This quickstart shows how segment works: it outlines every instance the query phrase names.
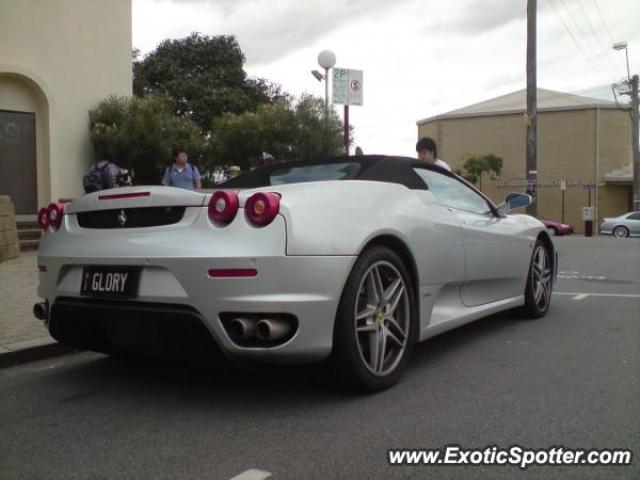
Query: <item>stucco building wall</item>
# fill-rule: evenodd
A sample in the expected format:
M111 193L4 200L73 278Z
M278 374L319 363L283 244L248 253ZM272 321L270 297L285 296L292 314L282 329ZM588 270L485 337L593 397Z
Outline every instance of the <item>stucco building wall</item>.
M88 111L109 95L130 96L132 89L131 58L131 0L0 0L0 110L35 113L37 165L37 198L39 206L60 198L74 197L82 193L81 178L88 165L94 160L88 134Z

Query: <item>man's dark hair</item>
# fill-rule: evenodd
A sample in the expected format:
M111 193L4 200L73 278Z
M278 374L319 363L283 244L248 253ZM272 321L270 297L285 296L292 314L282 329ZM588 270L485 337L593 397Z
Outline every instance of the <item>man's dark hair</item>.
M173 150L173 158L177 158L180 153L184 153L187 154L186 150L182 148L176 148L174 149Z
M428 137L424 137L419 139L416 145L416 152L425 151L429 151L433 152L434 156L437 157L437 147L435 142L432 138Z

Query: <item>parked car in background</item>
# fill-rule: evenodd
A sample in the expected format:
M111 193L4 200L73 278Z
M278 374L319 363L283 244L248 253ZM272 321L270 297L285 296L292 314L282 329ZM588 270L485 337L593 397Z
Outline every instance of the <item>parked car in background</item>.
M640 211L635 211L626 213L617 217L609 218L605 218L601 224L600 229L600 234L612 235L617 238L624 238L636 236L640 236Z
M574 228L572 225L548 219L538 218L545 226L550 233L560 236L574 234Z

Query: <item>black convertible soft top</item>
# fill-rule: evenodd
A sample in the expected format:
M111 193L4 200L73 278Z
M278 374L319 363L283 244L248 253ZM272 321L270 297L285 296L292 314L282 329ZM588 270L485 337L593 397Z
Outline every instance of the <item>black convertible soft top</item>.
M258 168L226 181L217 188L240 189L260 188L285 183L295 183L318 180L361 180L376 181L399 184L413 190L429 190L428 186L422 178L415 172L415 168L429 169L456 179L476 192L486 200L494 215L498 215L497 207L487 196L466 180L445 169L414 158L399 156L371 155L361 155L357 156L342 156L318 160L294 162L272 165ZM318 175L316 179L313 172L309 175L300 175L300 172L313 170L313 166L326 166L336 165L334 169L329 169L333 175L327 176ZM278 178L288 177L287 179L279 183L275 183ZM316 170L328 170L320 168Z
M362 155L358 156L343 156L311 161L285 163L272 165L258 168L231 179L218 186L222 188L236 188L240 189L264 187L273 185L273 175L306 167L336 164L336 165L347 164L340 177L334 179L345 180L362 180L377 181L401 184L411 189L419 189L424 190L428 189L427 184L413 171L416 167L432 169L450 175L448 171L436 166L429 165L424 162L414 158L395 156L373 155ZM355 168L347 168L355 164Z

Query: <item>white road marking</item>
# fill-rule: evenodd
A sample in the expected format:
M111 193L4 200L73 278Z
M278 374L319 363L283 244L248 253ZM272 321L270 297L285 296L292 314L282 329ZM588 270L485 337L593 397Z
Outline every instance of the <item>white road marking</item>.
M592 280L606 280L607 277L600 275L591 275L583 274L577 271L559 271L557 277L559 279L569 279Z
M580 292L553 292L554 295L563 295L574 296L574 297L583 295L586 296L608 297L631 298L640 298L640 294L623 294L601 293L594 293L586 292L588 293Z
M606 276L584 275L573 275L560 274L556 277L559 279L574 279L593 280L606 280Z
M230 480L264 480L270 478L272 474L269 472L257 469L250 469L234 477Z
M588 297L588 295L586 294L580 294L573 297L573 300L581 300Z

